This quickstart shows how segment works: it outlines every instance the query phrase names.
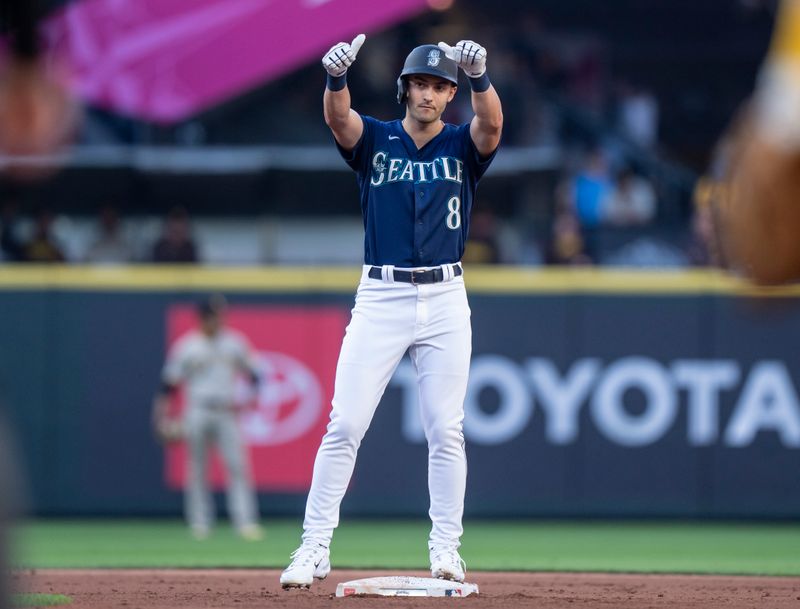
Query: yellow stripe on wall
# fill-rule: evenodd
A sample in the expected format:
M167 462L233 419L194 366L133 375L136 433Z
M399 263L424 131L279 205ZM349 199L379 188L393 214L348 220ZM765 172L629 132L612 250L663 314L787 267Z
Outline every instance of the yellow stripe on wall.
M0 291L76 290L81 291L151 291L294 292L333 292L354 293L360 277L360 267L230 267L142 265L117 267L62 265L1 265L0 270ZM534 267L490 266L467 266L465 273L467 288L470 293L525 294L661 294L665 295L726 294L750 296L800 296L800 285L763 289L756 288L736 278L714 270L665 271L658 270L637 271L602 268L559 269Z
M348 267L215 267L178 265L82 266L64 265L42 266L15 265L11 266L0 266L0 289L26 289L30 290L51 289L61 289L95 291L233 291L264 292L353 291L358 282L360 269Z

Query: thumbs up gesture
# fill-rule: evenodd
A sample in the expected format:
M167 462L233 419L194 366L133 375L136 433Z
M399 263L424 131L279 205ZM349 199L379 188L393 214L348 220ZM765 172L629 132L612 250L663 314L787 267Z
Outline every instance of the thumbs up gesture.
M458 42L454 47L442 42L437 43L439 47L448 58L453 60L465 73L469 78L477 78L483 75L486 70L486 63L487 53L485 48L473 41L467 40L463 40Z
M323 56L322 61L323 67L331 76L338 77L343 75L355 60L358 53L366 38L365 34L360 34L355 37L351 43L341 42L335 45Z

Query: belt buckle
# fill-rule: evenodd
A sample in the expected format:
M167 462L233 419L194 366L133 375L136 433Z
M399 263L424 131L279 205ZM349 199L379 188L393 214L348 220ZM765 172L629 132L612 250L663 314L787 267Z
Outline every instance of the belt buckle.
M416 282L416 275L418 274L422 275L425 271L416 270L412 270L410 273L411 283L413 285L421 285Z

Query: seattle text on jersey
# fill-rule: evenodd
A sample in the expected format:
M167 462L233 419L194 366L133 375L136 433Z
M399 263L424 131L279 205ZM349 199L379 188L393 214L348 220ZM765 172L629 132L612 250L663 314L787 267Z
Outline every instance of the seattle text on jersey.
M373 187L396 182L405 182L424 183L444 180L459 183L463 182L463 161L456 158L444 156L436 158L429 162L414 162L405 158L388 158L388 152L378 151L372 158L372 175L370 183Z

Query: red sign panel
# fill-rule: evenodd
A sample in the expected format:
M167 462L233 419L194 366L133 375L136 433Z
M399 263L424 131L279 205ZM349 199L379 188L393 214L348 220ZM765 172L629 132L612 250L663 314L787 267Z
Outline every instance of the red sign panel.
M247 443L255 486L260 491L290 492L305 492L310 487L314 458L328 420L333 392L336 364L348 314L338 307L310 307L292 308L264 306L229 306L226 316L226 325L244 334L253 346L261 378L255 399L246 381L241 382L240 425ZM167 315L167 337L169 347L181 336L197 326L195 310L192 305L176 305L169 309ZM169 487L183 489L187 472L186 446L176 443L166 450L166 477ZM214 454L209 468L212 485L217 489L224 488L224 469L218 456ZM178 415L183 409L183 392L178 392L174 406Z

